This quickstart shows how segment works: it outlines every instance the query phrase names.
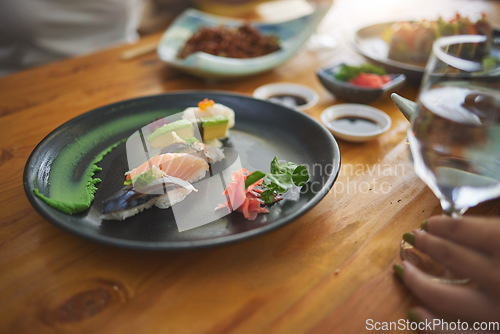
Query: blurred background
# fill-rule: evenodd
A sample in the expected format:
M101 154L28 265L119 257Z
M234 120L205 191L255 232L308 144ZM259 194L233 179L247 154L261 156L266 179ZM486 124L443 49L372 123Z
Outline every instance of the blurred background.
M334 6L330 13L339 25L330 29L340 30L356 25L374 23L392 19L403 20L428 18L435 19L437 14L446 17L459 13L463 15L479 15L486 10L485 4L479 1L471 0L326 0L322 1L306 0L146 0L145 6L139 31L143 35L164 30L176 16L188 7L194 7L210 13L250 19L270 19L277 20L286 17L303 15L311 6L311 4L332 2ZM498 21L500 13L496 12L487 12L488 17L493 21ZM440 8L441 13L436 13L435 8ZM343 16L336 16L339 12Z

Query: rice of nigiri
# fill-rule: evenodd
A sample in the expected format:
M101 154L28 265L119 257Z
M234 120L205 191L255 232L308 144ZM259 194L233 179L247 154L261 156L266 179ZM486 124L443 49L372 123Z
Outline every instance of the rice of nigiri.
M190 183L184 180L170 176L163 176L151 182L146 188L135 189L133 186L128 185L103 202L102 208L103 212L102 218L106 220L123 220L151 207L154 205L161 209L165 209L183 200L193 191L198 191Z

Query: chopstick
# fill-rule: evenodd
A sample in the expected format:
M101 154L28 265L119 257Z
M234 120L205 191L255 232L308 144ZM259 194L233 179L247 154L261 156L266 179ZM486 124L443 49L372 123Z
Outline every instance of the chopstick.
M134 48L133 48L122 53L121 58L121 60L130 60L135 58L146 54L152 52L156 50L158 45L158 42L154 42L147 44Z

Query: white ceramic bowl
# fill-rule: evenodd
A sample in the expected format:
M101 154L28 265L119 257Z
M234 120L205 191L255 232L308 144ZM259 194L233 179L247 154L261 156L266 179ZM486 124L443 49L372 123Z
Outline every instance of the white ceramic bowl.
M391 119L386 113L376 108L362 104L338 104L327 108L322 112L320 117L323 124L337 137L348 141L357 142L367 141L375 138L388 130L391 125Z
M300 84L280 82L281 83L274 83L261 86L254 91L253 96L258 99L266 100L287 106L288 107L302 111L312 107L317 104L319 97L315 91L308 87ZM306 103L302 104L294 103L293 99L283 99L273 98L273 97L282 95L289 96L295 96L303 99Z

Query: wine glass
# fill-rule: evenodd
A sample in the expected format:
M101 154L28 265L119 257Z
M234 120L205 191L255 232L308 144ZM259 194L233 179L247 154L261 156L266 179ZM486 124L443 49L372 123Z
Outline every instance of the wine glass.
M410 120L411 126L408 132L408 140L416 174L425 182L438 198L445 214L454 217L459 217L465 213L467 209L487 200L500 196L500 44L495 38L478 35L459 35L440 38L434 42L432 51L426 67L419 93L417 110ZM464 283L468 279L455 276L415 250L407 243L403 241L401 250L403 258L412 262L431 275L443 281L458 283Z
M317 11L321 13L321 16L315 31L311 36L307 44L307 48L309 51L318 53L323 52L328 52L333 50L338 46L338 42L336 38L330 34L325 33L320 31L320 25L321 21L327 14L333 5L334 0L306 0L312 6L314 11Z

